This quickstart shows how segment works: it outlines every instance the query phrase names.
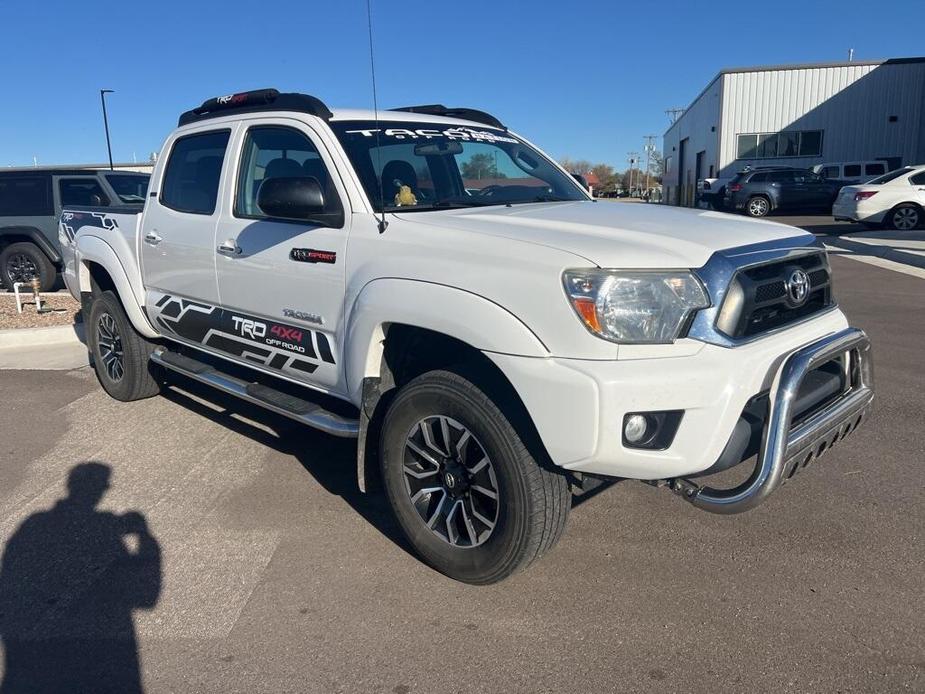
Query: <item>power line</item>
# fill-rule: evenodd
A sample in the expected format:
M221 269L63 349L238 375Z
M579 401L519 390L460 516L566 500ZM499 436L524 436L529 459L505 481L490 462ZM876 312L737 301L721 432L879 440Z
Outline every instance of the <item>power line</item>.
M678 119L685 111L686 109L682 107L675 107L664 110L669 119L671 124L674 124Z

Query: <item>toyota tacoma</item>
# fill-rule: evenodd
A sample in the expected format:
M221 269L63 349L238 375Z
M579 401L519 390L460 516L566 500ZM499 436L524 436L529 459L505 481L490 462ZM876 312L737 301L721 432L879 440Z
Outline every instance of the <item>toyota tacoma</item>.
M426 105L383 111L331 110L315 96L260 90L214 98L183 114L164 144L143 207L67 207L58 224L67 286L84 308L90 352L102 387L115 399L130 401L158 394L167 372L177 373L335 436L357 439L357 483L381 488L408 540L426 562L458 581L491 584L523 569L554 546L565 529L572 493L606 479L638 479L667 489L702 510L728 515L753 508L862 423L873 400L871 349L866 333L850 326L836 302L827 255L814 236L789 226L702 210L597 202L551 158L483 110ZM741 484L715 488L701 478L744 464Z

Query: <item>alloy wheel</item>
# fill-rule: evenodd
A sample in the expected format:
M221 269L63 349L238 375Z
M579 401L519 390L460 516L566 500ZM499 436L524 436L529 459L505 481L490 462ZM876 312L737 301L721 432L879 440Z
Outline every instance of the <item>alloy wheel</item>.
M753 216L762 216L768 212L768 202L762 198L756 198L748 202L749 213Z
M470 548L479 546L488 540L497 525L500 506L499 487L494 467L483 446L467 427L452 418L440 414L423 418L412 427L406 438L402 469L406 490L413 506L424 523L437 537L457 548Z
M7 273L12 283L21 282L28 282L39 276L39 271L33 259L28 255L24 253L15 253L8 258L7 263Z
M915 229L919 223L919 214L917 210L911 207L904 207L897 210L893 213L893 226L899 230L906 231Z
M114 318L108 313L101 313L97 325L97 339L99 355L108 376L114 382L121 381L124 375L124 356L122 339Z

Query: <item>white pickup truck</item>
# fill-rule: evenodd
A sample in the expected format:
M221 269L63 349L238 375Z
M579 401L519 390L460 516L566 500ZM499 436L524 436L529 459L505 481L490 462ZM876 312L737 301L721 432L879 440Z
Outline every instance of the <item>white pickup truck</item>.
M564 530L573 492L602 478L634 478L667 488L701 509L726 514L752 509L801 469L858 427L873 399L870 344L864 332L850 326L835 302L826 252L813 236L792 227L698 210L598 202L550 158L484 111L429 105L377 112L329 109L315 97L264 90L215 98L184 114L162 148L144 207L65 209L59 225L68 288L82 302L90 350L101 385L114 398L127 401L154 395L172 371L334 435L358 439L358 484L379 479L400 525L424 560L453 578L476 584L492 583L524 568L554 545ZM750 461L739 485L715 489L697 479Z

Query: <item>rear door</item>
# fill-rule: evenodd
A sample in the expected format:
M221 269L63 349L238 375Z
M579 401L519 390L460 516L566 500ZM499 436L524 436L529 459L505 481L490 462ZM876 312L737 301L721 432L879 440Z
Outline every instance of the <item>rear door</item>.
M218 194L232 128L212 125L180 136L168 143L169 153L160 181L151 184L141 228L140 254L147 297L146 308L160 329L175 332L177 321L192 310L207 316L210 308L219 304L215 272L215 227L220 211Z
M346 193L324 139L302 120L278 118L255 118L244 122L238 137L233 176L229 178L215 238L218 286L224 313L223 338L227 339L226 350L237 352L236 357L263 367L269 372L328 390L340 390L345 284L345 255L350 217ZM298 220L272 218L259 209L258 198L262 183L274 178L313 178L320 184L324 197L324 213L317 217Z
M913 200L917 202L921 207L925 208L925 170L923 170L918 173L910 176L909 181L913 189Z
M792 172L788 171L771 171L766 174L765 173L767 184L772 190L772 194L776 199L778 209L793 209L802 206L802 192L795 182Z

